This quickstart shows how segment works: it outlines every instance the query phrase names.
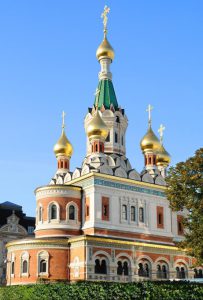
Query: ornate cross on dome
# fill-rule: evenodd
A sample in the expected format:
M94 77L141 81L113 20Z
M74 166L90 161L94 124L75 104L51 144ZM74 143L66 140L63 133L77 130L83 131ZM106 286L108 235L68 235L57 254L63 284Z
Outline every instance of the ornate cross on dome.
M66 114L63 110L62 115L62 127L64 130L65 126L65 118Z
M163 142L163 133L165 129L166 128L162 125L164 124L161 124L158 130L158 131L160 135L160 139L161 145Z
M104 10L102 14L101 15L102 20L103 18L104 32L105 34L107 31L107 25L108 19L107 15L110 11L110 8L105 5L104 8Z
M153 109L153 107L149 104L146 110L148 113L148 121L150 127L151 125L151 112Z

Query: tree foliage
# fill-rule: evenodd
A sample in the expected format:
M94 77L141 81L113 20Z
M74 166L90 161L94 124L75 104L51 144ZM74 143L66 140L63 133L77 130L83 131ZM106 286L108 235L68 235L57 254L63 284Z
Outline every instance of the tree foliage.
M203 148L201 148L196 151L194 156L191 157L184 162L180 162L174 167L170 167L166 180L168 188L166 193L172 209L177 211L187 209L188 212L184 218L183 223L186 230L185 239L184 241L180 243L180 247L183 247L187 249L189 255L194 256L197 260L197 264L203 264Z
M73 284L58 283L50 284L40 284L12 286L4 287L0 288L0 300L77 300L148 300L169 300L173 299L178 300L198 300L203 299L203 285L201 284L180 281L172 282L169 281L165 282L161 281L157 282L149 282L120 283L106 282L81 282Z

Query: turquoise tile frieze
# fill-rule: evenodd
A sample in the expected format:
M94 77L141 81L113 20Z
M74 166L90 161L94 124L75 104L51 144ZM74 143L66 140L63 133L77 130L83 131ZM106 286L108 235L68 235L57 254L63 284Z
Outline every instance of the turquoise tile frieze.
M114 182L101 179L95 178L94 180L94 184L97 185L101 185L103 186L115 188L124 190L133 191L134 191L147 194L154 195L162 197L165 197L165 193L160 191L152 190L153 189L143 188L139 187L125 184L119 183Z
M117 189L131 191L135 191L141 193L158 196L163 197L165 197L165 193L163 192L147 188L139 187L137 186L120 183L108 180L104 180L99 178L90 178L92 179L82 180L82 181L77 183L76 185L78 185L82 187L82 188L86 188L94 185L98 185L102 186L115 188Z

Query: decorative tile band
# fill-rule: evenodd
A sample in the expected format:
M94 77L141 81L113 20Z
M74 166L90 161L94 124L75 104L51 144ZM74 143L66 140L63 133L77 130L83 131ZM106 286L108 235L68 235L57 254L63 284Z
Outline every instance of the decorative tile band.
M84 182L76 183L79 185L80 183L82 187L85 188L95 185L99 185L102 186L115 188L123 190L125 190L142 193L152 195L163 197L165 198L166 197L165 193L160 191L154 190L148 188L144 188L136 186L120 183L107 180L105 180L97 178L92 178L90 179L82 181Z

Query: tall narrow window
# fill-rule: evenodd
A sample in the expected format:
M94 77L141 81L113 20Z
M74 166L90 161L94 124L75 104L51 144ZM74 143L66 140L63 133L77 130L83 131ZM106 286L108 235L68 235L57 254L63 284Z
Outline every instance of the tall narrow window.
M72 205L70 205L69 208L69 220L75 220L75 207Z
M27 273L28 271L28 264L27 260L24 260L23 262L22 269L22 273Z
M163 229L164 227L164 207L160 206L157 206L156 211L157 209L157 228Z
M123 146L124 144L124 137L122 135L121 142Z
M46 260L42 259L40 262L40 273L46 273L47 271L47 264Z
M11 263L11 274L14 275L15 269L15 262L13 260Z
M136 208L133 206L131 206L131 221L134 222L136 221Z
M102 197L102 220L109 221L109 198L107 197Z
M122 218L123 220L127 220L127 205L123 204L125 205L122 205Z
M41 223L42 219L42 207L40 205L39 210L39 220Z
M141 207L139 209L139 220L140 222L144 222L144 209L145 208Z
M115 143L118 143L118 135L115 131Z
M54 203L51 207L51 219L57 219L57 207Z

